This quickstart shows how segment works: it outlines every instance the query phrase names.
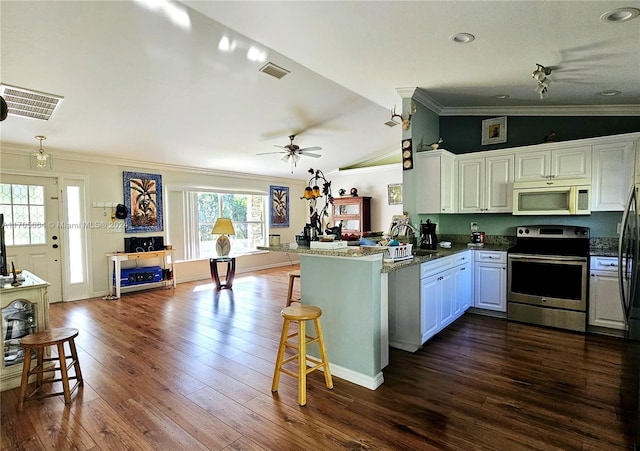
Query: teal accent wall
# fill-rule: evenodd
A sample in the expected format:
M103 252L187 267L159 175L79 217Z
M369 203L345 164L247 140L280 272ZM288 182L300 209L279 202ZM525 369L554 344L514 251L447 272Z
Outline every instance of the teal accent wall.
M582 216L525 216L506 214L451 214L429 215L418 215L416 223L424 222L428 219L438 224L438 234L448 234L461 235L470 234L470 222L476 222L481 230L488 235L503 235L515 237L516 226L525 225L544 224L581 226L590 228L590 234L592 238L618 237L616 229L622 218L622 212L594 212L590 215Z
M556 142L636 132L640 132L640 116L507 116L507 143L481 146L482 128L482 121L497 116L444 116L440 117L426 106L417 102L418 109L412 120L410 132L415 153L442 137L443 142L439 147L455 154L459 154L524 146L543 143L545 138L553 129L557 134ZM418 224L429 219L438 224L438 234L470 234L470 222L477 222L481 230L490 235L515 236L516 226L531 224L546 224L573 225L589 227L591 236L595 238L617 238L617 223L621 222L622 212L595 212L587 216L514 216L510 214L461 214L417 215L413 207L419 186L419 181L413 180L412 171L406 171L403 175L405 187L405 196L409 202L405 203L405 208L414 223ZM407 187L412 187L414 192L407 194Z
M444 142L439 146L453 153L458 154L523 146L543 143L545 138L553 129L557 134L556 142L636 132L640 132L640 117L601 116L575 117L553 116L507 116L507 142L493 145L481 145L482 129L482 121L496 116L444 116L439 118L439 132Z

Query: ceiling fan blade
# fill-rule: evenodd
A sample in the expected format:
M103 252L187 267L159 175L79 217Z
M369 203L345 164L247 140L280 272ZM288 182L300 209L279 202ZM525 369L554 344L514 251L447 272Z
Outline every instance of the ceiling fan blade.
M318 151L322 150L322 148L318 146L311 146L313 147L308 147L299 149L299 151Z
M318 154L304 152L304 153L300 154L302 155L314 158L319 158L322 156Z
M255 155L263 155L274 154L285 153L289 153L285 151L278 151L276 152L272 152L258 153Z

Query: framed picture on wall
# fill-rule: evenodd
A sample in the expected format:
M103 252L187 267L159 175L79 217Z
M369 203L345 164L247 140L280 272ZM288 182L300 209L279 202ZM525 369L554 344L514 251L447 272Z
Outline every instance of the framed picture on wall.
M281 227L289 227L289 188L281 186L270 186L270 200L271 204L270 211L270 227L274 228Z
M129 213L125 220L125 233L150 232L154 232L163 231L163 217L162 186L161 175L132 172L123 171L123 190L125 205Z
M388 204L393 205L402 204L403 201L402 196L403 192L402 191L402 184L388 184Z
M506 116L483 120L482 123L482 145L486 145L499 143L503 143L507 141L507 125Z

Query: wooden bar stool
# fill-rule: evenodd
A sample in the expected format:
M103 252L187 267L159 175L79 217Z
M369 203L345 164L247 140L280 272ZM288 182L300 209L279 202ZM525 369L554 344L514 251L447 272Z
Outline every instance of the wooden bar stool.
M300 270L293 270L295 271L290 271L288 274L289 278L288 293L286 304L286 307L290 306L292 302L301 302L301 300L299 299L294 299L293 297L294 283L296 279L300 279Z
M300 407L306 405L306 375L322 367L324 371L326 385L329 389L333 389L333 384L320 322L322 311L319 307L310 305L296 305L286 307L281 311L284 321L276 362L271 392L276 392L278 388L280 372L298 378L298 399ZM318 342L321 360L307 356L306 351L307 345ZM317 336L313 337L306 334L306 321L314 321ZM297 359L298 363L298 373L285 369L284 365ZM289 326L292 321L298 322L297 332L289 335ZM299 352L285 359L284 355L287 347L295 349ZM289 343L288 340L297 336L297 343ZM313 364L307 369L307 360Z
M20 343L25 352L23 366L19 401L17 410L21 413L25 401L45 398L64 394L65 404L71 403L71 395L77 387L83 385L83 380L74 340L79 332L76 328L58 328L38 332L27 336L21 339ZM63 391L49 394L38 394L44 383L62 382ZM57 345L58 357L44 358L45 347ZM43 380L43 373L60 371L61 377L57 379L49 379ZM28 394L29 377L36 374L36 388ZM31 370L32 350L36 351L37 365ZM69 343L70 355L65 355L64 343ZM69 378L68 370L73 366L75 375ZM58 362L58 366L54 363L50 368L45 367L45 362ZM76 380L74 387L70 389L69 380ZM67 364L67 359L71 359L71 363Z

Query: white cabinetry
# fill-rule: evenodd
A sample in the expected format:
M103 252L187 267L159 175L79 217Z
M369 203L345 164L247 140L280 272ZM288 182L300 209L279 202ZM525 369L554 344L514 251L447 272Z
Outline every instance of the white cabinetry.
M619 290L618 279L618 259L613 257L591 257L590 268L589 303L589 325L621 330L626 329L622 308Z
M416 198L416 207L417 213L427 214L438 213L453 213L455 210L455 192L456 160L454 155L445 150L435 150L433 151L417 152L416 157L415 188Z
M396 270L389 274L389 343L393 347L413 352L420 348L423 343L450 324L469 308L471 297L471 250L446 257Z
M463 213L492 212L512 212L512 188L514 177L514 153L498 154L491 156L470 158L463 156L458 158L458 212Z
M593 172L592 177L592 200L591 211L624 211L625 202L634 179L635 146L633 141L607 144L594 145L592 149Z
M580 179L591 178L591 146L580 146L568 148L565 147L546 151L544 146L558 146L558 144L547 144L530 151L519 151L515 153L515 182L521 182L564 179Z
M507 252L476 250L474 258L474 307L484 309L506 312L506 272Z

